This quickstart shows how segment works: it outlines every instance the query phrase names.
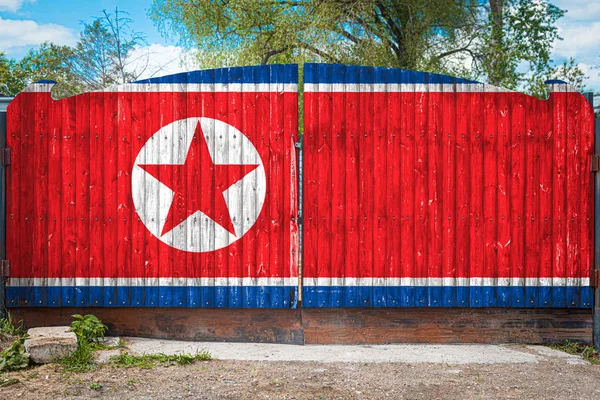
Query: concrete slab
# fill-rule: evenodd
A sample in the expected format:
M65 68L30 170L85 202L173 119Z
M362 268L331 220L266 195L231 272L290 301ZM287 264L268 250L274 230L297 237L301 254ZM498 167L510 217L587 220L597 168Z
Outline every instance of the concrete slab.
M550 348L545 346L535 345L531 345L527 347L539 354L548 358L556 358L564 360L568 364L575 365L579 365L588 364L588 362L579 355L570 354L562 351Z
M166 354L208 352L214 357L223 360L272 361L329 362L395 363L431 363L460 365L461 364L511 364L536 363L545 358L541 355L502 345L433 345L429 344L417 345L410 344L388 345L293 345L271 344L195 342L162 340L125 337L129 351L139 355L162 353Z
M77 337L75 333L69 331L70 326L62 326L60 327L50 327L32 328L27 331L29 338L25 340L24 345L26 350L30 355L30 359L35 363L41 364L50 362L71 355L77 348Z

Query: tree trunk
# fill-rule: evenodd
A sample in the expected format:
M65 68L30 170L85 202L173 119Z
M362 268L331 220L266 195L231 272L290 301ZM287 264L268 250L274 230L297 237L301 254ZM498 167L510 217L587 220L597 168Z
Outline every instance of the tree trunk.
M505 1L503 0L490 0L490 12L491 34L490 48L489 73L489 82L494 85L499 86L502 82L502 73L503 33L503 12Z

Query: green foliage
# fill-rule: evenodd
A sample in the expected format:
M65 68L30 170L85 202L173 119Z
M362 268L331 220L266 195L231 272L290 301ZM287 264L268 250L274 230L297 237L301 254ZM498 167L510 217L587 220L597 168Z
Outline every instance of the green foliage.
M25 334L25 330L23 328L23 320L19 321L18 325L16 325L12 318L10 313L8 312L5 318L0 319L0 334L8 336L22 336Z
M77 335L79 343L85 343L90 344L98 342L99 339L104 339L105 334L108 329L96 316L90 314L83 316L79 314L75 314L71 316L75 319L71 324L71 331Z
M10 386L19 382L19 380L14 378L1 377L0 380L0 388Z
M23 369L27 368L29 364L29 354L25 352L24 342L28 335L24 335L15 340L15 342L8 348L1 353L0 354L0 371L11 371Z
M449 1L443 0L421 1L370 0L356 1L326 0L259 1L251 0L208 1L182 0L154 0L148 14L163 35L177 39L182 46L196 50L199 62L204 67L311 61L383 66L450 74L484 81L511 89L524 89L535 94L540 93L540 84L553 73L551 51L556 40L560 40L556 23L565 13L547 0L491 0L485 1L469 0ZM529 72L521 70L527 64Z
M74 314L70 330L76 334L78 339L78 346L76 351L69 357L62 358L59 362L67 371L74 372L84 372L89 370L95 368L94 359L94 351L102 348L106 348L103 343L99 342L100 339L104 339L105 332L109 329L95 316L90 314L83 316L79 314Z
M100 383L94 382L90 382L90 389L95 390L97 391L102 389L103 387L104 386Z
M474 0L449 1L445 0L408 0L400 2L394 0L328 1L277 1L233 0L225 2L182 0L154 0L148 14L163 34L174 37L184 46L198 50L198 57L204 67L310 61L376 65L412 69L427 69L430 62L440 65L448 49L455 47L462 34L476 22L478 2Z
M197 361L208 361L213 359L211 355L205 350L194 355L182 353L180 353L173 355L167 355L162 353L156 354L138 356L126 353L111 357L109 361L115 367L119 368L138 367L144 369L149 369L154 368L158 364L165 366L180 365L189 365L194 363Z
M565 340L565 342L561 344L550 345L549 347L566 352L570 354L576 354L581 356L587 361L593 364L600 365L600 354L591 346L584 345L580 343Z

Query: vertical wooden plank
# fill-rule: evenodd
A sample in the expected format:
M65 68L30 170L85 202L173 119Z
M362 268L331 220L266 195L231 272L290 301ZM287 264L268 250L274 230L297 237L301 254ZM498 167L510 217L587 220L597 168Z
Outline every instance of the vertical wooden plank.
M441 185L443 211L442 216L442 259L441 278L456 278L456 244L457 234L455 226L457 222L456 203L457 191L461 189L456 186L456 155L457 143L456 116L457 112L456 103L456 95L454 88L450 89L448 84L443 85L442 102L443 119L440 140L443 144L443 166L440 174L443 178ZM451 284L446 284L446 280L442 280L442 295L440 299L440 306L456 305L456 280L454 279Z
M400 100L395 109L391 105L388 114L390 121L395 127L392 132L398 130L398 136L394 137L396 145L390 147L394 152L390 151L388 169L394 168L391 176L393 181L399 182L399 188L389 191L388 203L393 205L392 222L393 230L389 236L397 239L392 247L394 257L399 268L396 269L400 278L419 278L418 272L415 268L417 253L415 229L415 224L422 223L416 211L416 184L415 179L416 163L420 162L418 158L416 146L416 137L420 134L415 127L415 90L408 90L398 94ZM401 287L399 292L398 306L414 306L415 296L414 284L408 284ZM411 82L410 76L415 73L403 70L399 74L399 82ZM400 160L394 163L390 160Z
M442 212L443 208L442 201L442 177L441 173L443 153L442 144L442 123L443 113L441 108L442 102L441 94L442 86L438 75L428 74L428 87L427 104L428 110L427 131L426 135L428 147L428 208L427 212L429 238L430 242L428 256L427 275L427 296L422 306L439 306L438 301L441 297L441 287L435 284L442 272L442 253L443 249L442 238Z
M348 135L345 116L346 106L346 98L344 92L332 93L331 99L324 98L327 107L331 101L329 113L331 120L331 164L327 166L332 170L331 179L332 192L331 196L332 210L331 219L332 229L330 237L331 245L331 252L330 273L331 277L343 277L347 274L345 261L347 249L347 236L346 227L348 217L347 212L346 179L347 135ZM342 291L331 284L329 291L329 299L326 306L333 307L339 307L343 304ZM336 77L343 83L346 79L346 67L334 64L331 68L331 76Z
M483 201L484 189L483 184L485 173L486 175L483 153L483 114L485 85L481 84L472 84L472 89L470 109L469 134L471 145L471 156L470 160L471 180L471 202L470 245L469 293L470 307L480 307L482 306L483 264L483 259L485 252L484 244L483 205Z
M248 92L243 93L243 101L244 107L242 112L243 124L242 132L249 131L258 131L257 115L258 99L259 95L255 89L255 84L257 77L256 72L256 68L246 68L243 72L243 78L244 82L254 83L254 85L248 85ZM254 228L245 235L246 239L243 249L244 271L244 276L252 277L256 277L258 273L256 253L258 242L258 229ZM250 218L257 206L257 200L255 195L244 199L243 221L245 229L251 223ZM242 296L243 302L243 306L249 308L258 306L256 290L251 287L244 287ZM243 193L247 193L247 185L251 185L256 188L256 178L243 180ZM250 151L244 143L242 146L242 155ZM268 163L264 166L268 171ZM260 146L260 141L255 144ZM256 138L260 136L257 133Z
M173 92L160 91L159 96L159 127L164 128L164 135L160 135L158 149L162 159L169 160L172 164L177 156L174 152L176 150L173 139L174 134L173 130L173 126L167 126L172 122L173 112ZM160 306L165 307L173 307L173 281L174 249L170 245L159 244L158 250L159 270L159 281L162 281L159 286L159 298ZM169 210L174 200L173 195L173 191L165 185L161 184L159 190L159 215L165 222L161 221L161 226L167 223L169 216ZM174 170L168 171L160 171L159 181L161 182L173 179ZM172 243L175 229L165 233L161 237L168 242ZM169 201L161 204L161 199L172 199ZM171 177L167 177L163 174L171 174Z
M269 95L270 119L269 146L271 150L269 179L271 179L272 185L267 198L269 202L270 216L269 232L270 242L270 258L268 274L271 278L281 277L281 272L283 257L281 252L283 241L282 233L284 215L282 208L284 171L283 146L284 141L283 120L283 93L278 88L279 84L283 79L283 70L281 65L269 66ZM283 290L272 286L269 295L269 306L277 308L281 307L283 300Z
M76 247L75 260L76 264L75 275L84 284L75 291L75 306L90 306L89 288L90 284L90 240L90 223L89 219L90 201L90 152L90 93L75 96L76 114L76 131L72 133L75 145L75 156L76 162L74 171L75 197L75 217Z
M539 113L540 111L539 100L528 97L526 104L526 175L525 192L526 202L525 207L526 211L525 234L525 251L526 255L525 264L525 278L530 277L535 278L539 277L540 252L539 243L540 226L539 221L539 164L540 160L539 147ZM524 283L526 287L525 292L525 306L530 307L534 306L536 301L536 287L529 287Z
M160 256L159 249L162 245L159 239L146 231L145 234L145 252L144 285L145 289L144 298L144 305L148 307L158 307L160 304L160 288L159 284L160 270ZM146 88L145 113L145 129L146 135L144 139L145 143L152 140L153 146L145 144L144 151L144 159L148 160L155 156L151 153L156 151L160 138L153 135L160 125L160 94L156 89L156 84L148 84ZM144 200L146 207L146 213L150 214L151 218L159 219L159 204L157 196L148 195L146 189L149 184L148 180L153 178L148 174L144 174L143 186L145 195Z
M48 114L51 100L49 92L36 94L33 102L34 113L29 116L32 120L31 130L27 131L32 147L28 155L32 158L29 167L33 173L32 180L30 181L32 190L29 194L32 198L33 207L30 221L32 240L32 271L34 277L43 279L43 283L34 287L30 305L41 306L46 305L47 275L47 249L48 244L47 237L47 217L48 211L47 204L48 168L47 134Z
M567 267L565 276L568 285L564 290L564 305L567 307L573 307L580 301L571 286L573 285L573 278L580 276L581 264L580 244L581 204L581 198L579 194L581 178L581 172L578 165L588 162L581 162L581 139L579 134L582 128L581 100L585 101L581 95L574 96L574 93L567 93L567 121L566 119L567 127L566 149L567 153L566 162L566 186L567 206L565 218L567 219L566 224L566 256Z
M510 255L510 249L518 244L512 242L511 237L510 210L511 189L510 184L510 158L511 150L510 111L512 95L502 93L497 96L497 143L498 156L497 175L497 214L495 218L497 219L497 256L498 260L497 267L498 286L496 288L496 298L494 306L498 306L505 307L510 304L510 286L506 284L511 276Z
M373 107L373 69L362 67L360 73L361 90L359 107L359 127L360 133L359 148L359 222L359 273L358 278L370 278L374 276L374 191L374 148L373 121L374 117L372 113ZM358 294L358 306L372 306L372 286L358 286L357 290Z
M27 266L22 262L22 247L18 245L22 232L25 225L22 211L21 192L21 188L25 183L22 178L23 173L23 169L26 165L26 153L23 148L23 141L26 121L24 119L26 115L24 100L25 96L21 95L12 100L7 109L7 147L11 148L11 154L14 160L7 171L6 176L7 181L6 188L6 254L7 258L16 259L12 264L13 274L16 277L23 276ZM14 306L21 304L18 291L15 296L7 296L7 305Z
M105 278L105 253L109 250L105 249L104 234L104 193L105 175L104 161L105 155L104 140L105 130L104 93L94 93L89 96L90 105L89 150L90 163L89 178L89 193L90 241L89 258L90 278ZM104 306L103 289L101 283L97 282L90 290L90 306Z
M373 116L372 128L373 136L373 210L372 214L373 226L373 290L370 306L375 307L386 306L386 281L388 264L386 255L388 239L387 234L387 215L386 211L387 201L387 188L392 184L389 179L390 175L387 164L387 154L389 145L387 119L379 117L387 114L389 97L387 90L392 77L386 68L374 68L373 81L378 85L384 81L383 90L373 94L372 107L370 111ZM382 173L385 179L377 179L378 173Z
M331 253L332 243L332 207L331 203L332 191L332 174L336 174L337 170L332 161L332 94L326 90L332 78L331 65L324 65L319 67L319 81L326 84L319 84L318 123L318 128L315 134L316 150L318 154L317 162L318 190L316 194L319 219L317 235L319 241L317 249L318 271L327 276L332 277ZM330 290L319 292L317 297L318 307L326 306L330 300L329 294Z
M412 189L408 191L405 183L413 177L412 171L413 149L412 142L414 135L413 131L405 128L406 122L403 93L394 90L392 82L402 82L402 75L404 71L394 69L389 71L385 74L388 84L387 99L383 105L382 112L386 117L384 130L386 161L385 173L387 186L382 213L384 213L386 221L386 229L385 234L386 240L384 264L381 268L383 276L386 280L386 289L383 304L387 306L399 306L404 303L405 295L401 286L398 282L400 278L409 276L412 272L412 264L405 265L402 259L405 253L412 258L412 232L405 233L401 230L400 217L403 207L412 206ZM403 169L409 172L405 180L402 173Z
M554 160L553 153L553 142L555 138L552 129L552 100L546 100L539 103L539 151L540 155L539 164L540 173L539 182L539 190L540 212L539 216L540 232L539 240L540 252L540 261L538 277L540 278L534 304L538 307L548 307L551 302L551 287L545 283L552 274L552 251L553 249L552 218L553 181L552 172Z
M490 85L485 85L486 92L483 96L483 129L480 133L483 145L483 204L482 219L484 244L482 258L483 263L482 276L490 283L483 283L482 290L482 306L488 307L494 305L496 300L495 296L496 292L495 288L489 285L497 283L497 253L498 249L497 222L499 216L497 212L498 172L498 151L497 112L496 101L499 94L495 93L496 88Z
M526 148L525 137L526 133L525 116L526 96L514 93L511 104L511 157L510 204L511 214L510 218L511 224L511 243L516 244L510 248L511 277L515 281L525 276L525 253L524 249L525 237L525 216ZM507 302L509 306L518 307L524 307L525 290L522 283L515 283L510 294L510 298Z
M285 170L289 172L290 178L284 187L284 193L289 195L285 204L288 211L283 214L288 216L290 221L289 226L289 231L286 231L286 240L284 249L290 249L289 265L286 268L291 278L295 278L290 285L296 287L289 289L294 293L294 297L291 301L290 307L296 308L301 295L299 291L301 287L299 267L300 253L300 241L298 220L299 214L298 206L299 202L298 184L299 180L298 176L299 170L295 143L300 141L298 131L300 123L298 112L298 65L286 65L284 68L284 76L292 81L296 83L296 91L286 92L284 96L285 105L284 112L284 132L289 133L286 137L286 163ZM286 300L284 293L284 306Z
M75 139L76 131L76 97L72 97L62 100L63 105L62 148L63 197L62 201L63 219L62 221L64 238L63 241L63 250L61 278L62 296L60 305L64 307L73 306L75 299L74 277L76 276L76 247L77 237L75 220L76 216L76 143Z
M118 267L117 252L118 235L117 226L118 190L118 181L116 178L118 174L117 164L118 152L118 93L114 92L106 92L104 95L104 168L103 180L104 180L104 233L105 261L104 266L105 270L104 279L104 306L116 306L117 302L116 294L117 290Z
M242 291L241 287L237 286L238 278L243 276L242 265L241 241L237 241L228 247L227 269L228 285L224 306L231 308L240 308L242 299ZM227 122L234 127L240 127L242 111L241 106L242 98L240 92L234 90L227 93ZM243 164L242 143L242 139L238 134L236 138L228 136L229 144L227 152L227 159L230 164ZM234 186L227 191L227 202L229 209L237 215L241 215L243 210L242 203L243 194L240 187ZM234 81L241 80L241 69L229 69L229 80ZM231 202L235 199L241 199L236 203ZM233 211L234 204L239 208Z
M115 135L117 138L117 184L116 188L117 192L117 206L116 215L117 219L116 223L117 229L117 256L118 272L117 276L120 278L127 278L131 277L132 246L131 237L131 225L132 227L129 188L131 184L131 167L132 163L131 144L131 118L132 96L131 92L125 91L119 87L118 98L118 120L117 131ZM129 306L131 303L131 287L118 285L117 293L117 297L116 301L118 306Z
M64 193L62 181L62 135L63 113L62 102L53 102L50 109L49 122L49 128L47 131L49 146L48 161L48 233L48 278L55 282L60 280L62 273L63 236L62 223L62 197ZM56 307L60 302L60 288L48 289L47 306Z
M457 233L456 242L456 286L456 306L463 306L470 305L469 292L470 262L471 255L470 251L471 239L470 234L473 221L471 203L472 196L471 191L470 160L471 154L470 117L472 96L470 92L472 85L463 83L455 85L457 115L456 124L456 207L456 229Z
M414 231L415 239L415 279L414 299L408 305L425 306L427 299L427 289L425 280L420 278L426 278L428 273L429 257L428 213L429 205L429 199L428 170L429 162L428 139L428 94L419 90L418 85L414 85L415 95L415 130L416 146L415 180L415 209L414 214L402 215L402 225L409 225L409 221L413 218L415 219ZM417 82L416 73L410 72L411 82Z
M359 305L357 282L356 278L360 277L361 262L359 252L360 238L359 233L361 216L359 212L360 171L359 170L360 138L362 134L359 123L359 116L361 104L359 91L352 92L348 90L346 94L345 120L347 128L346 137L346 144L347 152L345 161L346 181L345 187L346 197L347 250L345 260L344 286L343 290L344 296L342 302L344 307L355 307ZM360 67L347 66L345 76L347 84L360 82Z
M581 129L578 133L580 137L581 146L579 166L581 173L581 178L579 192L581 204L580 207L580 244L581 264L579 274L580 278L588 278L593 267L593 243L594 231L593 227L594 221L593 198L590 194L590 189L594 175L588 167L588 161L594 150L594 130L595 116L589 103L585 100L580 98L581 116ZM581 287L577 288L581 296L580 307L589 307L592 303L592 291L582 282Z
M177 249L173 249L173 263L172 270L173 292L172 307L186 307L188 303L187 288L186 288L188 273L187 269L188 261L187 252ZM187 118L187 97L186 92L187 86L187 82L183 80L181 75L173 75L167 80L177 88L173 93L173 112L171 120L173 122ZM181 164L185 164L188 151L188 135L194 132L189 133L187 124L176 132L173 132L173 156L174 162ZM173 200L173 206L178 210L176 214L180 216L185 215L185 205L183 197L188 190L186 177L174 172L173 179L174 184L178 187L183 187L183 193L176 194ZM187 247L187 219L174 222L177 224L173 230L173 235L175 242Z

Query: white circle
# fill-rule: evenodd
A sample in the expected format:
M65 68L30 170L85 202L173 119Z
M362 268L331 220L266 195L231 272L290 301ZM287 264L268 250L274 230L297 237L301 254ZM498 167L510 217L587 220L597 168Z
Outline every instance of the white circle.
M257 220L265 200L266 192L266 177L263 162L254 145L244 134L234 127L220 120L201 117L195 117L175 121L159 129L144 145L136 157L132 173L132 195L135 208L141 220L148 230L163 243L183 251L196 252L209 252L226 247L238 240L251 229ZM249 164L260 165L223 192L235 231L235 235L198 210L171 230L161 235L175 194L172 190L143 169L140 165L151 164L184 165L198 122L202 129L213 163L218 165L235 164L240 165Z

